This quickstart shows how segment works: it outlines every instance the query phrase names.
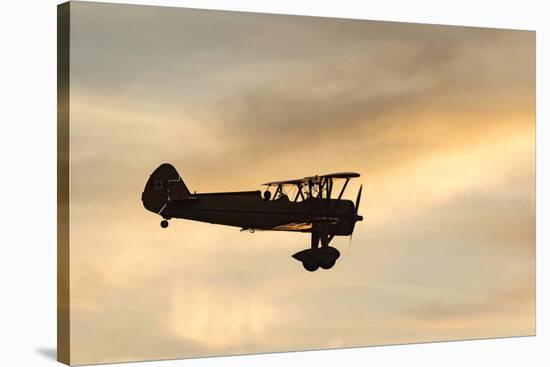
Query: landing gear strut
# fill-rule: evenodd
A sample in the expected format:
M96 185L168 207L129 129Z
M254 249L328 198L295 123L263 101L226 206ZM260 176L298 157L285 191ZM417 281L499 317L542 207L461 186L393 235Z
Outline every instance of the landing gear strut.
M163 228L167 228L169 224L170 223L166 220L162 220L160 224L161 227Z

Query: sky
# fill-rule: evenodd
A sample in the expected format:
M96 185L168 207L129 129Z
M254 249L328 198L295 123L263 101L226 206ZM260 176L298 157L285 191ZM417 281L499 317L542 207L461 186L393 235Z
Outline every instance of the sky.
M535 32L490 29L94 3L71 2L70 134L71 180L70 226L71 361L80 364L484 338L535 334ZM348 238L337 238L331 243L343 254L333 269L308 273L290 255L309 246L308 234L277 232L240 232L237 228L173 219L168 229L159 228L160 217L144 209L139 198L150 173L163 162L172 162L191 191L206 192L257 190L262 182L349 170L362 174L349 185L345 198L354 199L360 184L364 185L360 213L365 219L357 224L351 245Z

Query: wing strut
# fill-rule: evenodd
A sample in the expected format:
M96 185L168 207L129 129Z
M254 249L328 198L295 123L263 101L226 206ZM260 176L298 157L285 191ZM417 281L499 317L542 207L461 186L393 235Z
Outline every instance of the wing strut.
M341 200L343 194L350 180L350 178L346 178L345 182L338 196L337 201L335 205L333 210L332 215L334 215L338 206L338 205Z

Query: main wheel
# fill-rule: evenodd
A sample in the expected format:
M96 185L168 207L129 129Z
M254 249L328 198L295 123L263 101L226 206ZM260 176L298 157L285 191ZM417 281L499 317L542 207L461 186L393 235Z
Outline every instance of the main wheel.
M327 270L332 268L335 264L336 260L335 258L334 260L324 261L320 263L320 267L323 269Z
M308 271L312 272L317 270L319 268L319 264L315 263L317 262L309 261L305 261L302 263L304 268Z
M160 224L162 228L167 228L169 224L170 223L166 220L162 220Z

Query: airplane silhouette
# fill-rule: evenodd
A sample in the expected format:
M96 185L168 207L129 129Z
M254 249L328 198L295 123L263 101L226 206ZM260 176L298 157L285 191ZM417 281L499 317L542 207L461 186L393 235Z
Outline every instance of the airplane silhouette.
M364 219L358 213L362 187L360 187L355 204L349 200L341 199L350 179L359 177L359 173L347 172L307 177L299 179L270 182L263 184L266 188L263 194L260 190L235 192L191 193L172 164L163 163L150 175L142 194L142 202L146 209L163 217L161 224L162 229L168 227L168 220L178 218L237 227L248 231L263 230L302 232L311 233L311 247L291 256L301 262L306 270L315 271L320 267L324 269L331 269L340 255L339 250L328 245L335 236L352 236L356 222ZM334 180L345 180L337 198L332 198ZM293 198L288 196L289 187L294 189Z

